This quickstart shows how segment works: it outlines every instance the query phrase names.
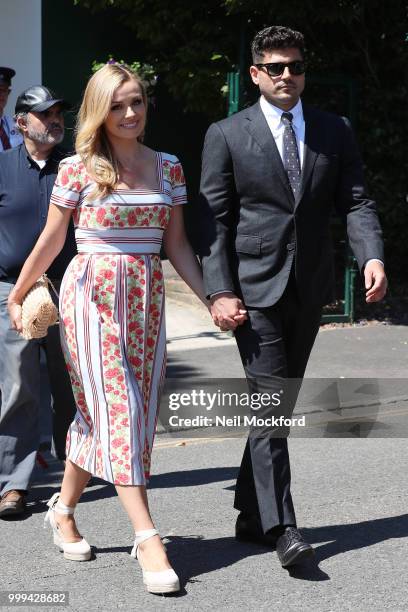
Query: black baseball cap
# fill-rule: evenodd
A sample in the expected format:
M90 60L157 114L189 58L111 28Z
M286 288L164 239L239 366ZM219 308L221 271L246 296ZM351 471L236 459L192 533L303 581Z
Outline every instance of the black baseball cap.
M26 112L44 112L54 105L59 104L65 109L70 108L70 104L61 98L57 98L53 92L44 86L39 85L33 86L27 89L19 95L16 102L15 111L16 114Z
M15 76L16 72L12 69L7 67L0 67L0 83L5 83L3 84L10 85L11 83L11 79Z

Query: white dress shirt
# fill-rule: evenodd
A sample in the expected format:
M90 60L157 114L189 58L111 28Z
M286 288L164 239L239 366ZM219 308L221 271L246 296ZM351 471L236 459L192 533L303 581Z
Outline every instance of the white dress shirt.
M262 95L260 98L260 106L270 129L281 157L283 160L283 136L285 127L281 120L281 116L284 111L269 102ZM299 99L295 106L289 111L293 116L292 125L295 133L299 155L301 169L303 168L305 131L305 124L301 100Z

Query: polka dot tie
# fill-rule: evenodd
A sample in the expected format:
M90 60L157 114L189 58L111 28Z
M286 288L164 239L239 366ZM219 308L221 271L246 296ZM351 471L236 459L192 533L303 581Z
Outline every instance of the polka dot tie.
M293 115L289 112L284 112L281 116L281 120L284 125L283 144L283 149L282 153L284 169L287 174L292 191L294 196L298 195L300 187L301 171L300 162L295 132L292 125Z

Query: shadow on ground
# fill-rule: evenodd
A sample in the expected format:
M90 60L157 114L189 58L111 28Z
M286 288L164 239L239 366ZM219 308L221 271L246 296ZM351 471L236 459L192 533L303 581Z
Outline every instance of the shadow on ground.
M185 584L199 580L202 575L228 567L255 555L264 555L265 585L269 584L267 579L268 575L280 568L278 558L273 550L256 544L238 542L232 537L205 539L204 535L195 534L183 536L167 536L166 546L175 569ZM291 578L313 582L330 580L330 576L319 567L320 563L328 558L354 550L372 546L388 539L408 537L408 514L352 524L306 528L301 530L307 541L316 544L323 541L330 542L315 546L315 560L301 566L295 566L286 570ZM131 547L116 547L112 548L97 549L97 553L130 552Z
M290 576L297 579L312 581L328 580L329 576L319 568L319 564L327 559L351 551L370 547L389 539L404 538L408 537L408 514L399 515L354 523L304 528L302 532L306 540L315 545L315 562L287 570ZM261 554L274 556L265 560L265 574L279 562L274 552L262 546L238 542L232 537L226 537L207 539L201 534L188 535L168 536L168 550L177 570L187 583L204 574L230 566L245 558ZM151 478L150 488L154 489L197 486L236 479L238 467L218 467L214 468L172 472L156 475ZM62 474L59 462L50 460L48 469L36 472L37 481L31 491L26 516L22 520L26 519L33 514L46 511L45 502L59 487ZM82 504L117 495L113 485L98 479L93 479L93 486L86 489L81 499ZM130 552L130 547L113 547L96 550L96 554L110 552ZM227 489L234 488L228 485Z

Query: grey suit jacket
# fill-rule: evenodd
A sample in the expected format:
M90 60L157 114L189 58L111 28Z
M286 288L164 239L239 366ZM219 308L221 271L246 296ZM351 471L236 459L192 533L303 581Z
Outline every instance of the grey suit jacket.
M383 259L382 234L374 202L366 195L361 160L351 127L347 119L311 108L304 108L305 128L305 143L300 194L294 199L275 141L258 103L209 127L204 143L200 192L200 204L202 216L202 264L207 295L228 289L239 295L247 306L264 307L273 305L283 294L294 259L297 286L302 300L311 304L323 304L332 301L333 271L332 245L329 225L334 207L346 220L348 236L360 268L371 258Z

